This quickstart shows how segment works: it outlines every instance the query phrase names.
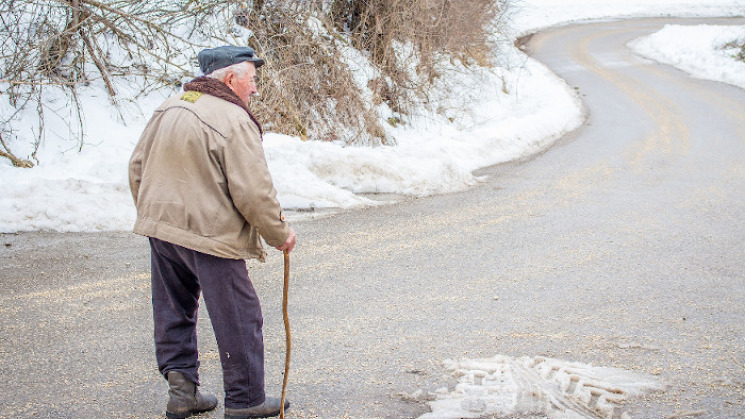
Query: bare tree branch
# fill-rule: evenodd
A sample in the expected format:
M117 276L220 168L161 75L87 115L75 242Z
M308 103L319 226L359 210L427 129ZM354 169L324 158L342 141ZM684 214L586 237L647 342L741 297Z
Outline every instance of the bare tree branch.
M68 123L69 135L83 145L84 127L78 92L91 83L102 83L113 103L117 103L117 80L135 75L139 78L141 94L151 88L179 84L184 77L190 76L196 49L222 43L246 44L254 47L267 63L258 74L262 98L252 102L253 110L271 131L311 138L373 144L388 143L378 109L387 104L396 123L417 107L427 105L432 84L448 71L441 64L447 60L459 60L465 64L490 65L495 49L491 39L506 0L45 0L2 0L0 6L0 97L16 109L0 116L0 134L6 135L1 156L22 163L11 151L20 131L17 127L28 106L37 105L38 121L33 126L35 151L44 135L46 117L57 117L55 109L45 113L44 93L53 89L64 92L69 103L59 109L77 109L77 123ZM345 50L351 46L364 52L379 75L366 86L357 85Z

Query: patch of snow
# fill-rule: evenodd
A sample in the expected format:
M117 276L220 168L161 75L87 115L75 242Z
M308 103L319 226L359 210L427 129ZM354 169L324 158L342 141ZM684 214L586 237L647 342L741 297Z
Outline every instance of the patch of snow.
M629 45L636 53L659 62L674 66L698 78L715 81L719 81L745 88L745 62L733 59L740 50L727 45L733 42L741 45L745 40L745 26L695 25L666 25L663 29L651 35L632 41Z
M623 411L622 402L652 391L664 390L664 386L653 376L615 368L597 367L585 364L544 357L513 357L499 355L486 359L462 359L457 361L449 360L445 362L447 368L459 379L453 390L445 388L436 391L435 400L429 402L432 411L419 417L419 419L447 419L496 417L542 417L560 419L589 418L623 418L629 416Z

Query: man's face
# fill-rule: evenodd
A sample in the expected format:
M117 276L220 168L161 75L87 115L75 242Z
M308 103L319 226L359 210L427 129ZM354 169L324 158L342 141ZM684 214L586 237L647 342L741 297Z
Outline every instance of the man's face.
M239 77L238 75L231 73L227 78L227 84L238 96L241 100L247 104L249 103L252 95L258 93L255 81L256 69L253 63L249 63L248 71L243 76Z

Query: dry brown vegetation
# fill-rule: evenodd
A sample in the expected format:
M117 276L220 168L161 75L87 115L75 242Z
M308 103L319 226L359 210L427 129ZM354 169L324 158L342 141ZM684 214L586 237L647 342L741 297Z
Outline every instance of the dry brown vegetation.
M186 71L186 61L175 59L181 52L172 44L186 42L167 29L172 21L186 12L172 2L143 2L135 0L102 1L92 0L3 0L0 4L0 97L10 105L14 111L0 115L0 156L9 158L15 166L31 167L34 163L16 157L10 148L25 110L34 109L38 115L34 152L28 158L36 160L35 154L46 133L45 124L47 109L44 104L50 89L61 89L67 96L69 106L77 116L76 121L67 121L70 128L69 136L77 140L82 148L84 135L83 117L78 94L79 87L97 79L102 81L114 106L117 98L116 79L121 77L140 76L148 86L160 86L178 80L178 72Z
M731 48L739 50L735 56L737 60L745 62L745 42L738 42L734 41L724 45L724 48Z
M342 140L352 143L379 144L389 142L382 124L396 122L427 101L427 91L435 80L446 75L440 63L457 60L467 65L489 66L496 47L492 41L506 1L490 0L241 0L165 0L144 2L137 0L6 0L0 5L1 97L17 110L13 115L2 115L0 132L2 155L16 162L26 161L13 156L10 138L14 138L18 116L26 107L36 108L39 115L37 147L44 134L44 90L51 88L66 90L71 107L79 110L78 88L94 79L102 81L115 105L117 101L117 79L134 75L145 81L143 89L178 83L187 75L194 50L232 41L226 34L238 25L251 31L251 36L243 40L268 61L259 73L261 98L252 102L253 109L268 130L320 140ZM360 51L375 68L377 75L365 86L358 85L348 64L350 47ZM375 107L385 102L395 114L388 122L380 119ZM84 128L81 115L76 132L82 148Z
M342 139L348 142L389 143L381 124L399 121L417 106L427 101L427 90L436 78L442 76L437 64L442 61L458 59L465 63L489 65L496 48L491 39L501 16L503 3L492 0L338 0L313 2L297 0L277 2L257 2L237 13L238 21L255 32L255 36L248 42L268 59L268 67L262 72L263 98L256 110L262 120L271 121L270 129L290 134L330 140ZM340 49L347 46L362 50L379 72L379 76L370 80L366 86L372 93L372 101L365 101L360 86L356 85ZM395 114L389 121L382 121L373 107L385 102ZM308 30L309 19L322 26L323 33Z

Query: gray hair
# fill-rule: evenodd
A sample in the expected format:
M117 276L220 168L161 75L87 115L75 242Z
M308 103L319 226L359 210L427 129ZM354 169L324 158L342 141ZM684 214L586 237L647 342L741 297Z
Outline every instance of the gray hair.
M227 75L231 73L239 78L243 78L248 72L250 67L254 66L254 64L247 61L245 61L218 69L204 76L208 77L223 81Z

